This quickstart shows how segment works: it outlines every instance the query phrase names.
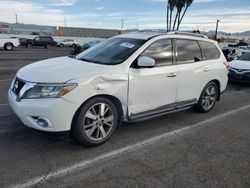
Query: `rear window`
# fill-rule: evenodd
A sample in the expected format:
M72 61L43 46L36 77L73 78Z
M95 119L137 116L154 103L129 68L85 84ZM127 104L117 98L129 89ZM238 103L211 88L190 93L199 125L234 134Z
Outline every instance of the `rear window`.
M182 64L193 63L199 61L201 61L201 50L199 46L197 41L193 40L177 39L176 40L177 58L177 64Z
M200 46L202 50L203 55L203 59L206 60L218 59L220 56L220 52L216 46L212 43L211 42L199 41Z

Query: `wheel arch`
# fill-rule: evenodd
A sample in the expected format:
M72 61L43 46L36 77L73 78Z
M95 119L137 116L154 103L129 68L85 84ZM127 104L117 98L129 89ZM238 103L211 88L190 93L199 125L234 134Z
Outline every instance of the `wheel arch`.
M8 44L11 44L13 46L15 45L11 42L6 42L4 45L4 46Z
M217 99L218 102L220 100L221 92L221 85L219 80L215 79L210 81L210 82L214 82L217 86L219 91Z
M4 44L4 45L5 50L7 45L12 45L13 48L14 46L15 45L11 42L7 42L5 43Z
M111 95L105 94L98 94L100 95L96 95L89 98L81 104L77 110L74 114L71 124L71 128L69 129L72 129L72 126L73 124L76 119L76 117L81 108L89 101L95 98L100 97L106 98L112 101L117 108L118 114L118 124L119 122L118 126L120 126L122 123L124 114L121 102L117 97Z
M221 100L220 99L221 91L221 85L219 80L215 79L212 80L206 83L204 87L203 87L201 92L199 96L200 97L204 88L210 83L212 83L212 82L216 84L218 88L219 93L218 94L217 101Z

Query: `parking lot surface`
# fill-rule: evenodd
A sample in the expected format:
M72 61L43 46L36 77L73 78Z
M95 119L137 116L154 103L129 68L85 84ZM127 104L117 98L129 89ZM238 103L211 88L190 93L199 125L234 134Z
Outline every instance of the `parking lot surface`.
M13 77L18 69L30 63L47 58L69 55L71 48L57 48L47 49L37 48L31 49L19 48L9 52L0 49L0 167L0 187L233 187L250 187L250 85L234 83L230 83L220 100L212 111L204 114L198 113L191 109L144 122L125 124L119 128L108 142L98 147L92 148L82 147L72 139L66 137L54 139L39 133L24 126L14 114L8 105L7 92Z

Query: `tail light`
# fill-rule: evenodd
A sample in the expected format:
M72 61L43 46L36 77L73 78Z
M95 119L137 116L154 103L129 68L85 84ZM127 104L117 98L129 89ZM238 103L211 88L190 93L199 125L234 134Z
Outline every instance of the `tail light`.
M229 63L226 61L224 62L223 63L228 70L229 67Z

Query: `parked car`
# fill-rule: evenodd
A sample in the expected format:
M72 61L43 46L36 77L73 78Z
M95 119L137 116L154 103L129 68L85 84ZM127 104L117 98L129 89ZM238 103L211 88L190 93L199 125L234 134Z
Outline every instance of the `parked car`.
M24 38L18 38L20 45L21 46L25 46L26 44L26 40L30 40L32 39Z
M245 47L240 47L241 53L242 54L246 53L250 53L250 46L243 46Z
M68 46L69 47L75 47L77 43L72 39L67 39L57 42L57 46L60 47Z
M240 57L236 60L229 62L229 72L228 74L229 80L242 82L246 82L250 83L250 52L246 53L245 53Z
M101 41L94 40L90 40L92 41L88 41L83 44L83 46L84 50L85 50L94 46L100 42Z
M231 61L239 57L240 57L241 53L241 51L237 48L223 48L222 51L227 60L227 61Z
M226 88L228 77L227 63L222 51L218 48L218 43L203 36L192 34L175 32L167 34L127 34L113 37L104 41L74 57L61 57L40 61L29 65L19 70L11 85L8 94L9 103L14 111L25 125L41 131L52 132L71 131L75 139L81 144L89 146L95 146L103 143L109 139L121 122L141 121L168 113L186 109L194 105L199 112L209 112L220 98L221 94Z
M94 46L100 42L101 41L94 40L89 41L85 42L81 47L81 45L77 45L75 46L73 52L72 50L71 55L76 55Z
M12 50L15 48L13 47L18 47L19 45L20 44L18 39L16 38L11 38L9 39L0 39L0 48L4 48L6 50Z
M33 46L39 46L43 47L48 48L52 46L55 46L56 44L56 43L52 37L50 36L37 36L39 37L35 37L34 39L27 39L23 41L23 45L27 47L28 48L32 47Z

